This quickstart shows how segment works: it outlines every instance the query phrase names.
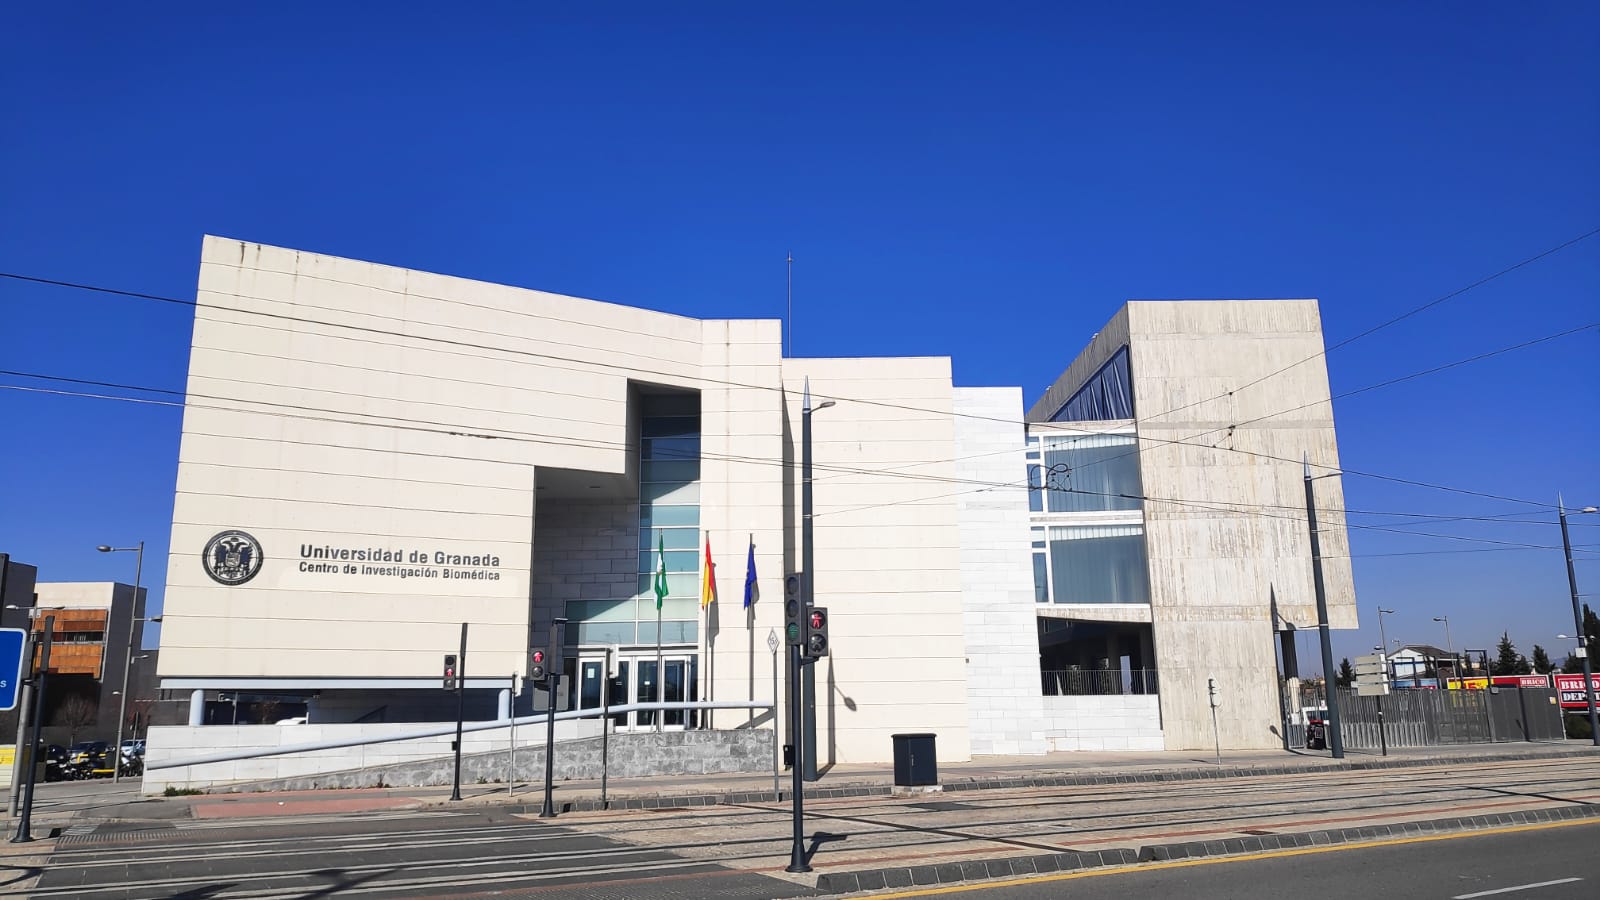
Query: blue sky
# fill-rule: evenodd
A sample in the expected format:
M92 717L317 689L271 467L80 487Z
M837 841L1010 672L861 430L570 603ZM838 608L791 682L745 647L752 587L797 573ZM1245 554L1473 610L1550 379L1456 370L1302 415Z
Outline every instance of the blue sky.
M1219 4L919 4L394 4L378 19L349 4L284 4L238 13L207 4L39 4L11 9L0 67L0 270L192 298L204 232L707 317L782 316L785 252L795 254L796 355L952 355L959 385L1022 385L1032 401L1126 298L1317 296L1331 344L1600 226L1600 12L1591 4L1357 4L1331 10ZM1336 403L1342 458L1349 468L1546 503L1600 504L1600 330L1589 331ZM132 559L93 553L95 544L148 541L147 580L162 583L180 420L175 409L0 390L1 549L39 566L43 580L129 580ZM1506 629L1525 653L1572 627L1558 549L1377 556L1501 546L1360 530L1352 532L1362 632L1336 634L1337 655L1357 655L1376 643L1375 606L1390 606L1389 637L1443 644L1434 616L1449 615L1456 646L1488 647ZM1600 321L1600 235L1329 354L1335 393ZM191 310L0 280L0 369L182 389ZM1351 509L1466 516L1526 513L1538 523L1428 522L1422 530L1481 540L1560 546L1550 509L1349 476L1344 486ZM1600 567L1592 550L1579 559L1580 589L1600 597ZM1600 548L1600 516L1577 517L1573 542ZM1353 520L1418 528L1394 516Z

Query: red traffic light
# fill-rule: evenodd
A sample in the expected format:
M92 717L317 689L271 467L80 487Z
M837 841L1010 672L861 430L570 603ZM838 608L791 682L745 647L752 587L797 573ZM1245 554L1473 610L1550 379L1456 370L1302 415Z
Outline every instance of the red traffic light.
M812 629L819 630L825 626L826 622L824 614L819 611L813 610L810 614L809 624Z
M535 664L544 662L544 651L536 649L532 655L532 660Z

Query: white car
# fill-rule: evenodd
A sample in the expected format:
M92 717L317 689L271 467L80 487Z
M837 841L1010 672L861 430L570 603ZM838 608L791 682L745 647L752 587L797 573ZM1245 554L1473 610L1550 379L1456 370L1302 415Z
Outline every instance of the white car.
M301 716L282 719L278 720L273 724L280 725L300 725L307 724L307 717Z

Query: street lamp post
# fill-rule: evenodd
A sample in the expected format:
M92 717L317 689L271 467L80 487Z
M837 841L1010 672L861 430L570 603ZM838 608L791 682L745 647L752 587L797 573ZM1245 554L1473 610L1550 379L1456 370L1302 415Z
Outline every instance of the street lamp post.
M1450 655L1451 667L1451 678L1456 678L1460 676L1459 663L1453 649L1453 642L1451 636L1449 625L1448 616L1433 617L1433 622L1442 622L1445 628L1447 639L1447 651ZM1448 689L1449 683L1447 679L1446 686Z
M103 545L98 546L97 550L104 553L119 552L136 552L136 576L132 600L130 604L126 649L124 659L124 670L114 753L116 760L113 764L113 784L119 783L121 767L122 740L126 716L128 686L135 639L135 625L139 618L139 597L141 586L144 542L140 541L136 547L127 547L119 548Z
M835 401L827 400L812 406L808 379L805 386L802 410L802 545L801 574L802 590L801 603L808 611L814 604L813 474L812 451L812 415L815 411L835 406ZM802 733L797 741L802 747L800 768L805 781L817 781L816 745L815 666L802 666L803 716Z
M1308 453L1303 460L1303 476L1311 557L1314 594L1316 602L1319 635L1323 667L1323 687L1327 705L1328 747L1332 758L1341 760L1345 756L1342 729L1340 702L1335 685L1329 622L1313 484L1315 479L1311 474Z
M1387 660L1388 654L1388 641L1386 637L1386 631L1384 627L1383 616L1387 614L1393 615L1395 611L1391 609L1386 609L1380 606L1377 609L1377 616L1380 629L1380 635L1381 641L1378 650ZM1390 668L1386 665L1386 669Z
M1587 651L1587 643L1581 611L1565 509L1562 499L1558 494L1558 511L1576 632L1579 640L1578 651L1583 667L1585 693L1593 743L1600 747L1600 721L1598 721L1591 663ZM1595 505L1581 508L1580 513L1593 513L1600 512Z

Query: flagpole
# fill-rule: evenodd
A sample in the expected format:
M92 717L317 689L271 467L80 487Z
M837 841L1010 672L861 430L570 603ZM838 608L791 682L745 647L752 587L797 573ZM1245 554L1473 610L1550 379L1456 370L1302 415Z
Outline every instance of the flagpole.
M657 652L657 667L655 671L654 698L658 703L665 698L662 690L663 672L662 633L662 608L664 604L664 597L659 587L656 592L657 596L656 648ZM658 530L658 577L664 585L665 574L664 545L664 535ZM665 710L657 709L654 715L655 730L661 733Z
M755 703L755 671L754 605L750 596L751 585L747 583L746 587L744 610L746 615L748 655L748 677L749 701ZM753 533L749 533L747 541L747 582L749 581L749 567L754 554ZM750 721L754 721L756 711L752 708L749 712ZM775 719L777 714L775 707L773 713Z
M716 596L715 572L708 532L704 536L705 555L703 563L702 586L700 606L703 614L701 618L701 635L697 643L700 647L701 663L697 670L702 688L700 695L702 700L712 701L711 688L714 682L714 666L712 654L711 608ZM701 718L701 728L711 728L711 710L707 709Z

